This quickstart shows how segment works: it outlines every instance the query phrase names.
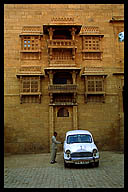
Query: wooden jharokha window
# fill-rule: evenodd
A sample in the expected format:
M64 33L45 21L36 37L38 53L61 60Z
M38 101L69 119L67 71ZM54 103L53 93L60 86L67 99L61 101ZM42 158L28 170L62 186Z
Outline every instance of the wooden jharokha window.
M33 77L20 77L21 88L20 91L21 103L40 103L41 90L40 87L40 77L35 77L31 76Z
M22 50L39 50L40 48L40 37L38 36L23 36L22 39Z
M28 59L40 59L41 57L41 45L40 38L42 37L38 36L35 36L29 35L27 36L22 36L21 39L21 59L25 60Z
M85 37L85 42L84 40L85 46L85 50L100 50L100 43L99 45L100 41L99 43L99 37L98 37L89 36Z
M101 37L99 36L92 35L94 36L89 35L85 35L84 37L83 35L83 51L82 49L83 55L83 59L86 60L101 60L102 58L101 42Z
M93 76L89 75L91 76L86 76L85 79L85 98L86 102L104 102L105 97L104 84L104 76Z
M102 92L104 89L103 82L103 78L101 77L88 77L87 80L87 92L100 92L98 91Z
M37 93L39 90L39 78L37 77L24 77L22 81L22 92L25 93L29 92L30 93L35 93L33 92Z

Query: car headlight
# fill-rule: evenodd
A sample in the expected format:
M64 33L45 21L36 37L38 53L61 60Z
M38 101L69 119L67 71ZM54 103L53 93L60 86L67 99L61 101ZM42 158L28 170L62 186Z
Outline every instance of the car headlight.
M97 149L93 149L93 155L96 156L96 153L99 151Z
M70 150L66 150L67 157L71 157L70 156L71 151Z

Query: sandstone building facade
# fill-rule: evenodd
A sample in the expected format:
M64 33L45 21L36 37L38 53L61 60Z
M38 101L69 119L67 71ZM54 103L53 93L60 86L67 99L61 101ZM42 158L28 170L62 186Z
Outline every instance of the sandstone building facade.
M4 106L4 117L5 153L38 153L50 151L51 137L54 131L58 131L58 140L64 141L65 133L70 130L75 129L80 129L89 130L93 135L96 143L100 150L123 150L123 115L124 117L123 104L124 70L124 41L120 41L119 34L124 31L124 8L123 4L32 4L5 4L4 11ZM58 149L62 151L62 146Z

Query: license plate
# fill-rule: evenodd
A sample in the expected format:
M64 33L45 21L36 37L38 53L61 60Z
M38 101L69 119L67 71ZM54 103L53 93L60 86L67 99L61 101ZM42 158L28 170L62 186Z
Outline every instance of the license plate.
M74 163L76 164L89 164L89 161L78 161L76 162Z

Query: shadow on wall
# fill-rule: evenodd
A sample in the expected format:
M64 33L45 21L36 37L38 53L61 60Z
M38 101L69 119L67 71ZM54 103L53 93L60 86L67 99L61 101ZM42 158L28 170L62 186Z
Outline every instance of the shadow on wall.
M117 120L116 122L112 122L111 125L111 129L109 129L110 131L106 134L100 138L99 136L99 138L95 140L95 144L96 144L99 150L120 150L120 143L119 128L119 123Z

